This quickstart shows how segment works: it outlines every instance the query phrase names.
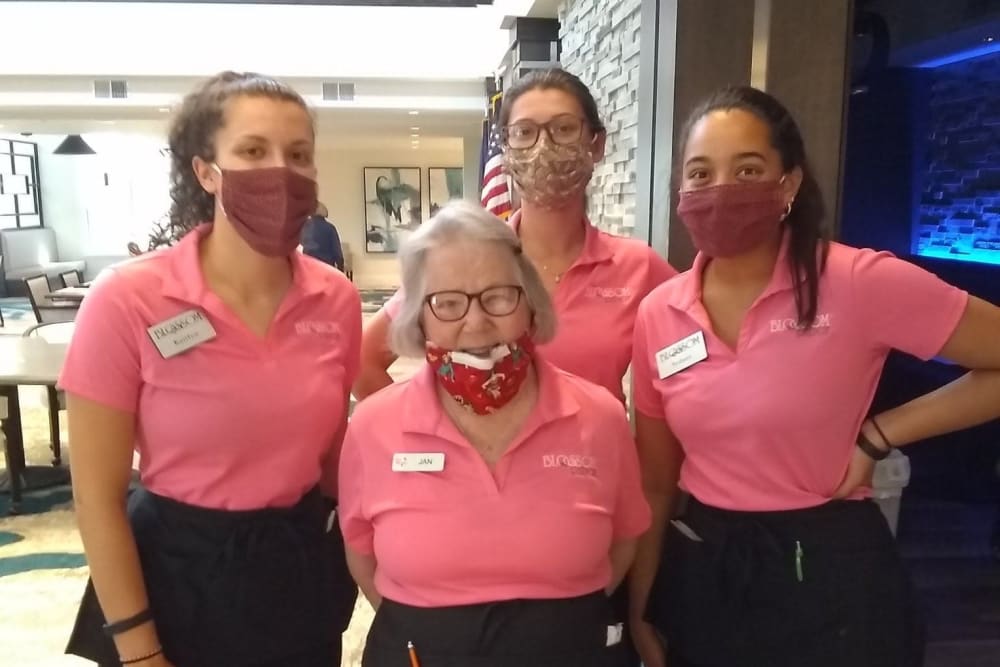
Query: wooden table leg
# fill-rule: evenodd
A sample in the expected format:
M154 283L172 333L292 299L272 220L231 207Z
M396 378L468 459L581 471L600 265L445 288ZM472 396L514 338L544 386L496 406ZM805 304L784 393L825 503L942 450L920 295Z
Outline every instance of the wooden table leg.
M5 436L4 452L7 468L11 497L11 505L9 513L13 515L20 513L22 497L22 490L23 472L25 468L25 461L18 392L17 386L0 386L0 393L7 401L7 415L3 422L2 426Z

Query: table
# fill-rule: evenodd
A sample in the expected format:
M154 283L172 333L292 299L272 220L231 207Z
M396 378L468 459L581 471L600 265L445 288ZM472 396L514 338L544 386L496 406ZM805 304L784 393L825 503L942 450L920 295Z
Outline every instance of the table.
M45 296L51 301L70 301L80 303L89 293L89 286L74 286L70 287L66 287L54 290Z
M0 474L0 488L7 488L11 494L11 514L19 513L23 490L29 490L64 483L69 479L68 470L58 466L26 466L18 391L18 386L45 386L49 392L49 401L56 400L55 387L65 358L67 345L49 343L38 337L13 337L0 337L0 398L6 399L7 409L1 424L6 437L4 453L7 465L6 480Z

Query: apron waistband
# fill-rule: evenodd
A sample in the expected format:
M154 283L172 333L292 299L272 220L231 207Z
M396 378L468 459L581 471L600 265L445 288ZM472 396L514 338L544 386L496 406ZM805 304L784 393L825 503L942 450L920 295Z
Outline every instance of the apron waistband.
M417 607L383 599L370 631L363 664L367 667L385 667L408 664L407 644L412 641L422 667L442 665L497 666L517 664L521 667L534 664L591 666L616 665L613 658L621 646L617 642L609 649L609 633L615 631L610 602L602 590L588 595L566 599L512 600L471 605L429 608Z

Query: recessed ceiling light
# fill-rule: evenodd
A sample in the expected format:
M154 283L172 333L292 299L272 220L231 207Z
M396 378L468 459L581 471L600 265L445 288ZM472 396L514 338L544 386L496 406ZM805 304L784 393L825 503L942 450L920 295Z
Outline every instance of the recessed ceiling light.
M410 130L413 131L419 131L420 129L420 127L411 127Z
M161 107L157 110L162 113L168 113L170 110L170 108L166 107Z
M409 110L409 115L419 115L420 112L417 110L411 110L410 112Z
M417 133L414 133L409 136L413 137L417 137L421 136Z
M991 43L996 40L995 39L993 36L987 36L984 40L984 42Z

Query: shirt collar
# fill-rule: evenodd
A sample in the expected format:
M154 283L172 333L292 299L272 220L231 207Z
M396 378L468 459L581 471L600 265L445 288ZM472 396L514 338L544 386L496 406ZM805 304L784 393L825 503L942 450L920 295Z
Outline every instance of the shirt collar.
M612 246L608 241L607 236L594 226L587 218L582 218L581 223L585 229L585 238L582 250L574 265L590 265L609 261L613 258L614 250ZM518 209L510 218L508 223L519 237L522 210Z
M212 223L203 223L184 235L174 247L168 250L170 254L169 265L169 279L163 288L164 296L178 299L193 304L203 304L208 290L200 262L199 249L202 241L212 230ZM289 258L292 271L292 284L290 292L300 296L309 296L323 292L327 285L322 272L313 270L299 251L291 253Z

